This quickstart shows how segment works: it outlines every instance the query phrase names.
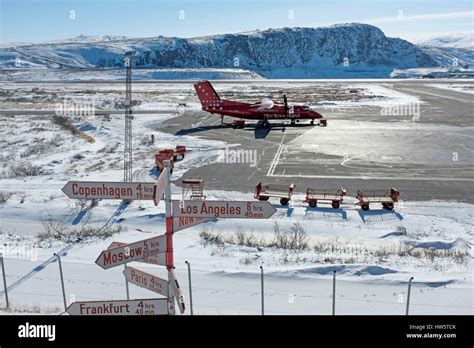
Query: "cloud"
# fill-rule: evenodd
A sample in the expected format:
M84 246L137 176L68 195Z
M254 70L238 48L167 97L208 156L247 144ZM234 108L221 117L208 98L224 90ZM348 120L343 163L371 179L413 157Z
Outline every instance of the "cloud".
M455 12L447 13L437 13L429 14L413 15L409 16L404 14L404 13L401 9L397 16L389 17L383 17L371 19L364 21L365 23L374 24L402 21L417 21L430 20L449 19L470 18L474 18L474 11Z

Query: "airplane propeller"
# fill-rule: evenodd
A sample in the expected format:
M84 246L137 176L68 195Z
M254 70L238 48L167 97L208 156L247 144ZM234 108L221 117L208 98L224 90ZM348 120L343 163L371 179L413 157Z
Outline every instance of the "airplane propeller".
M286 94L284 94L283 99L284 99L285 115L285 119L287 119L289 115L288 110L289 112L290 108L288 105L288 102Z

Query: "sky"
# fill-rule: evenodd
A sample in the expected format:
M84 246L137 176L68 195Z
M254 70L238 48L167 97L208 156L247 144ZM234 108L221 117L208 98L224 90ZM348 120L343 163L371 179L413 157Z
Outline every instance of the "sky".
M4 44L14 42L42 42L76 37L80 35L102 36L107 35L121 35L131 37L141 37L166 36L189 37L283 27L318 27L351 22L372 24L382 29L388 37L399 37L416 43L433 37L456 33L472 32L474 28L473 16L474 12L472 0L282 0L25 0L0 0L0 42Z

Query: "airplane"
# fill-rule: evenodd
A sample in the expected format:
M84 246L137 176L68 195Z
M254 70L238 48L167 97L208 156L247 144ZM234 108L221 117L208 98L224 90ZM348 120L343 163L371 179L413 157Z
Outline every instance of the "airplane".
M286 95L284 95L284 103L275 103L271 100L267 98L263 98L261 102L253 104L235 101L221 99L209 81L205 80L193 84L202 106L202 110L213 114L217 114L221 115L221 123L223 123L224 116L228 116L242 119L257 120L263 120L263 127L270 127L269 120L274 119L285 120L289 119L294 126L296 121L305 120L311 120L310 124L314 126L314 120L319 119L319 125L323 126L327 125L326 121L321 114L304 105L299 105L289 106ZM283 132L285 129L285 125L283 125Z

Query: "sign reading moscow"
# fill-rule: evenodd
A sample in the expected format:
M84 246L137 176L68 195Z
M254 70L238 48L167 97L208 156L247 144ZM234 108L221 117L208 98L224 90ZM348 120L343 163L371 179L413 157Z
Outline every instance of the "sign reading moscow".
M106 269L121 265L129 262L136 261L150 257L166 251L166 235L159 235L161 236L154 237L140 241L131 243L123 246L119 246L114 248L103 250L95 262L97 264L103 268Z

